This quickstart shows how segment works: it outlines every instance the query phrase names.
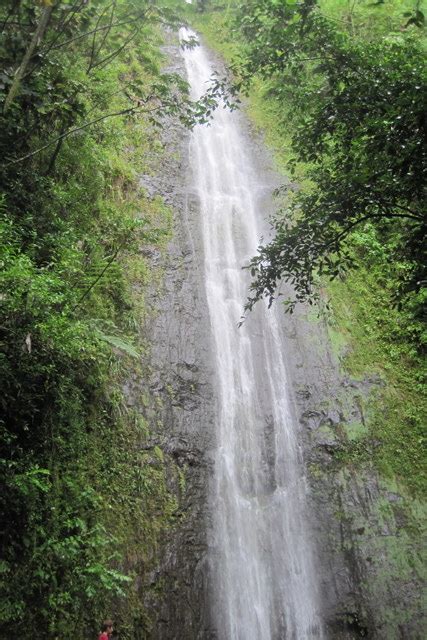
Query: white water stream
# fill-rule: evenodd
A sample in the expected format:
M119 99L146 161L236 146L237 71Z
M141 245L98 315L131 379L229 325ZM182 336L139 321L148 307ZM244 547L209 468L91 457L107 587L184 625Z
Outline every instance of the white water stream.
M297 436L297 426L292 413L280 326L280 310L267 310L262 303L239 330L238 323L248 291L248 273L241 268L255 254L264 224L259 206L265 188L262 175L251 158L252 148L242 130L241 115L218 108L211 126L197 127L191 136L190 151L192 182L190 188L199 199L204 257L204 275L210 318L217 379L217 422L215 468L211 491L213 522L211 535L212 605L218 640L303 640L324 637L318 613L317 579L305 516L306 502L306 487ZM206 51L202 46L182 52L193 97L198 98L205 90L213 70ZM192 32L183 29L183 37L188 39Z

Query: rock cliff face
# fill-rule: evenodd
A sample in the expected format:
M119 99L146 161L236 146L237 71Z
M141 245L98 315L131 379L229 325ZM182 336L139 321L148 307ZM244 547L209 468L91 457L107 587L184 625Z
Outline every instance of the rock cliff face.
M323 322L308 320L306 311L300 310L291 322L288 334L289 361L311 489L311 510L319 555L324 598L324 613L330 638L420 639L424 637L422 594L422 541L418 538L421 527L422 507L403 493L392 481L383 479L371 465L353 465L350 458L340 455L358 431L366 428L365 406L369 404L369 396L381 383L380 379L351 380L343 374L333 353L326 326Z
M198 232L198 201L187 189L189 172L188 153L188 132L174 122L166 123L162 135L165 152L162 163L155 176L141 176L141 184L151 196L160 195L173 213L173 237L164 255L156 254L149 256L152 266L163 274L162 283L152 294L150 302L152 310L144 331L151 346L148 358L148 379L142 384L149 389L146 405L142 410L152 425L157 425L155 438L179 473L182 481L178 485L175 473L171 473L171 489L181 496L176 525L159 551L159 562L155 571L143 578L146 604L151 621L146 637L155 640L207 639L211 637L209 617L209 572L207 566L208 488L211 472L215 409L209 319L202 276L203 253ZM164 48L171 65L168 71L184 74L184 67L178 45L172 44Z
M356 468L341 459L340 452L357 429L365 429L364 406L371 390L382 381L374 379L355 382L344 376L332 351L326 326L318 320L311 320L306 310L301 308L292 316L283 316L288 373L293 385L295 418L299 425L310 487L311 526L317 549L327 637L336 640L360 638L420 640L424 637L421 618L419 560L420 548L413 534L419 515L414 506L397 488L384 483L372 467ZM164 274L162 290L152 295L153 314L145 329L151 343L149 386L149 397L144 410L159 427L157 439L182 473L180 513L176 526L160 550L158 568L144 579L152 625L146 636L153 640L208 640L216 637L211 624L207 534L210 524L208 492L212 469L216 412L214 393L209 319L202 276L203 252L199 236L198 201L188 189L187 133L172 125L163 132L167 153L159 177L142 176L141 182L150 193L160 194L173 209L173 237L166 256L151 255L153 264L161 266ZM266 153L254 138L252 144L267 183L274 182ZM172 45L167 49L175 71L183 69L178 49ZM266 213L273 204L265 202Z

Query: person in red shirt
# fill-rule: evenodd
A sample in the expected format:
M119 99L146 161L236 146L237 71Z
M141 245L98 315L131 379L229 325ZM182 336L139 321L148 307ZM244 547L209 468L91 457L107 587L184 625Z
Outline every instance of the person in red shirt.
M110 640L111 637L113 632L113 624L112 620L108 620L110 619L104 621L101 628L101 632L98 638L98 640Z

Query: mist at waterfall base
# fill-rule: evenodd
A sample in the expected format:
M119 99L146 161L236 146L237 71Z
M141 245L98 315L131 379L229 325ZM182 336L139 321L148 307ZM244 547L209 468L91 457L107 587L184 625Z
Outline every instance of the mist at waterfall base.
M199 126L192 132L189 151L191 166L190 190L199 202L200 225L204 254L204 277L211 328L211 338L216 374L217 412L216 450L211 492L212 529L209 533L210 557L213 591L210 595L215 629L220 640L304 640L324 637L319 611L318 579L305 511L307 490L298 439L298 426L293 415L281 328L280 310L269 309L261 303L240 329L238 324L248 291L249 274L242 268L256 252L264 223L259 204L265 189L260 172L251 156L252 148L243 132L241 115L219 108L209 126ZM205 90L214 70L203 45L192 49L184 48L183 55L193 98L197 99ZM181 29L181 39L188 39L196 34L187 29Z

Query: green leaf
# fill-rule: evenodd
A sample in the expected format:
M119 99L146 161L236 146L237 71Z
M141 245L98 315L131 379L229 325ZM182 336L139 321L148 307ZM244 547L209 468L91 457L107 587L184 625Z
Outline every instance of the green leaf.
M100 329L95 329L98 338L102 340L130 356L137 359L140 358L140 354L137 350L132 344L117 336L103 333Z

